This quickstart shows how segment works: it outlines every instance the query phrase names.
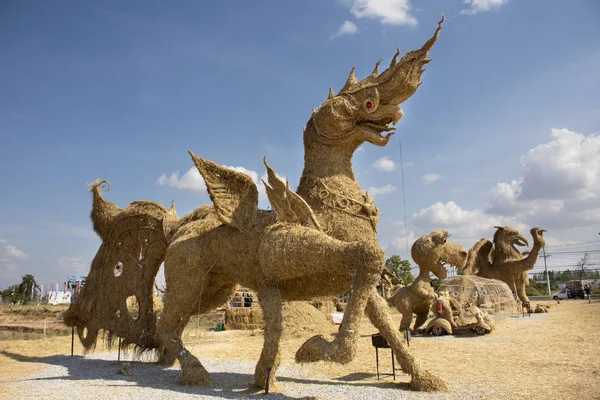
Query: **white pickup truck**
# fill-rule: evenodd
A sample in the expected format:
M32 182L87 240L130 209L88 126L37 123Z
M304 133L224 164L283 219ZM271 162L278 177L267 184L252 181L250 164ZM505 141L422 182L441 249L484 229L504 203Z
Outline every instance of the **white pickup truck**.
M561 299L566 299L570 298L569 291L565 286L560 292L557 292L552 294L552 299L554 300Z

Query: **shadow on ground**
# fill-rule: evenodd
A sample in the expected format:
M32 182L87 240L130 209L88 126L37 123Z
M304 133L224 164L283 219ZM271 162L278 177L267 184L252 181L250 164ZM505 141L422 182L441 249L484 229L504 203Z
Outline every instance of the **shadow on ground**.
M264 391L250 386L254 376L247 373L225 372L211 372L212 385L206 387L184 386L177 384L181 372L178 367L167 368L151 362L126 361L131 364L131 375L121 375L117 373L124 361L94 359L81 356L56 355L43 357L26 356L6 351L0 353L16 361L26 363L41 363L65 368L65 370L52 376L24 378L21 382L59 381L86 381L85 386L94 386L94 381L104 381L100 385L105 387L109 386L124 387L137 386L186 394L228 399L239 398L252 398L256 399L265 397ZM375 376L370 374L350 374L331 381L292 377L278 376L278 381L282 383L289 382L311 385L351 385L376 387L381 389L394 388L400 388L410 390L407 384L387 382L360 382ZM275 400L283 399L315 399L311 396L299 397L292 397L272 391L267 398Z

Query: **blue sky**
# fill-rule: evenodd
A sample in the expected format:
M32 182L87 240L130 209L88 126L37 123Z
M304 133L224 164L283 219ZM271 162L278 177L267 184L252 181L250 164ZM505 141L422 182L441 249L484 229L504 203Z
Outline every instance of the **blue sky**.
M374 194L380 213L379 239L388 254L406 255L399 148L402 141L409 246L415 238L434 229L449 229L455 241L469 247L482 237L492 238L495 224L514 225L526 235L534 224L548 229L548 251L553 246L600 240L600 78L597 72L600 61L600 3L595 1L507 0L340 0L266 1L203 2L63 1L2 2L0 6L0 185L0 287L17 282L24 273L33 273L41 283L63 282L67 275L85 274L100 242L92 230L89 215L92 200L86 184L98 178L110 180L112 189L105 197L123 207L135 199L155 200L167 206L174 199L180 216L210 201L194 173L187 149L226 166L242 167L259 179L265 173L261 158L266 155L271 165L295 187L303 166L302 129L312 110L325 100L330 86L339 91L353 65L360 79L369 74L378 58L388 64L398 45L404 52L421 46L431 36L443 11L448 16L419 91L402 106L404 113L396 134L385 149L365 144L353 159L359 183ZM552 268L574 264L582 252L550 258ZM600 243L556 249L600 250ZM600 252L591 254L600 266Z

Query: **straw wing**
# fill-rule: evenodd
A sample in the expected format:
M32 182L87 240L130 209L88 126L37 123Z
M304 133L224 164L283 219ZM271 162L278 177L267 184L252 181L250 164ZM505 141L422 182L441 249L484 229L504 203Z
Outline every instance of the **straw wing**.
M264 162L267 170L268 180L268 184L263 181L265 186L267 195L272 207L278 221L296 223L322 231L322 230L312 210L305 200L289 188L288 182L284 183L277 175L273 169L268 165L265 157Z
M258 194L256 186L251 177L247 175L219 165L211 161L200 158L189 152L197 168L204 180L210 197L213 202L216 214L223 223L234 227L240 230L246 230L251 224L257 212L258 206Z

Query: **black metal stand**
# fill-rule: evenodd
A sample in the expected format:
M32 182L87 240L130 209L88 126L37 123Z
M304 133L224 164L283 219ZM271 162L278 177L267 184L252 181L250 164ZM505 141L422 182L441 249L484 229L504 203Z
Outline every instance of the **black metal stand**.
M389 345L385 338L380 334L372 335L372 344L376 350L376 359L377 379L380 380L380 375L387 376L393 376L394 382L396 377L395 371L396 371L395 365L395 361L394 352ZM380 373L379 368L379 362L378 349L381 348L390 348L391 352L392 362L392 373Z
M392 372L391 374L387 373L380 373L379 370L379 364L378 347L375 347L376 351L376 359L377 377L378 381L380 379L380 375L389 376L393 376L393 380L395 381L396 376L395 371L396 371L395 367L395 363L394 354L393 350L391 348L392 366Z

